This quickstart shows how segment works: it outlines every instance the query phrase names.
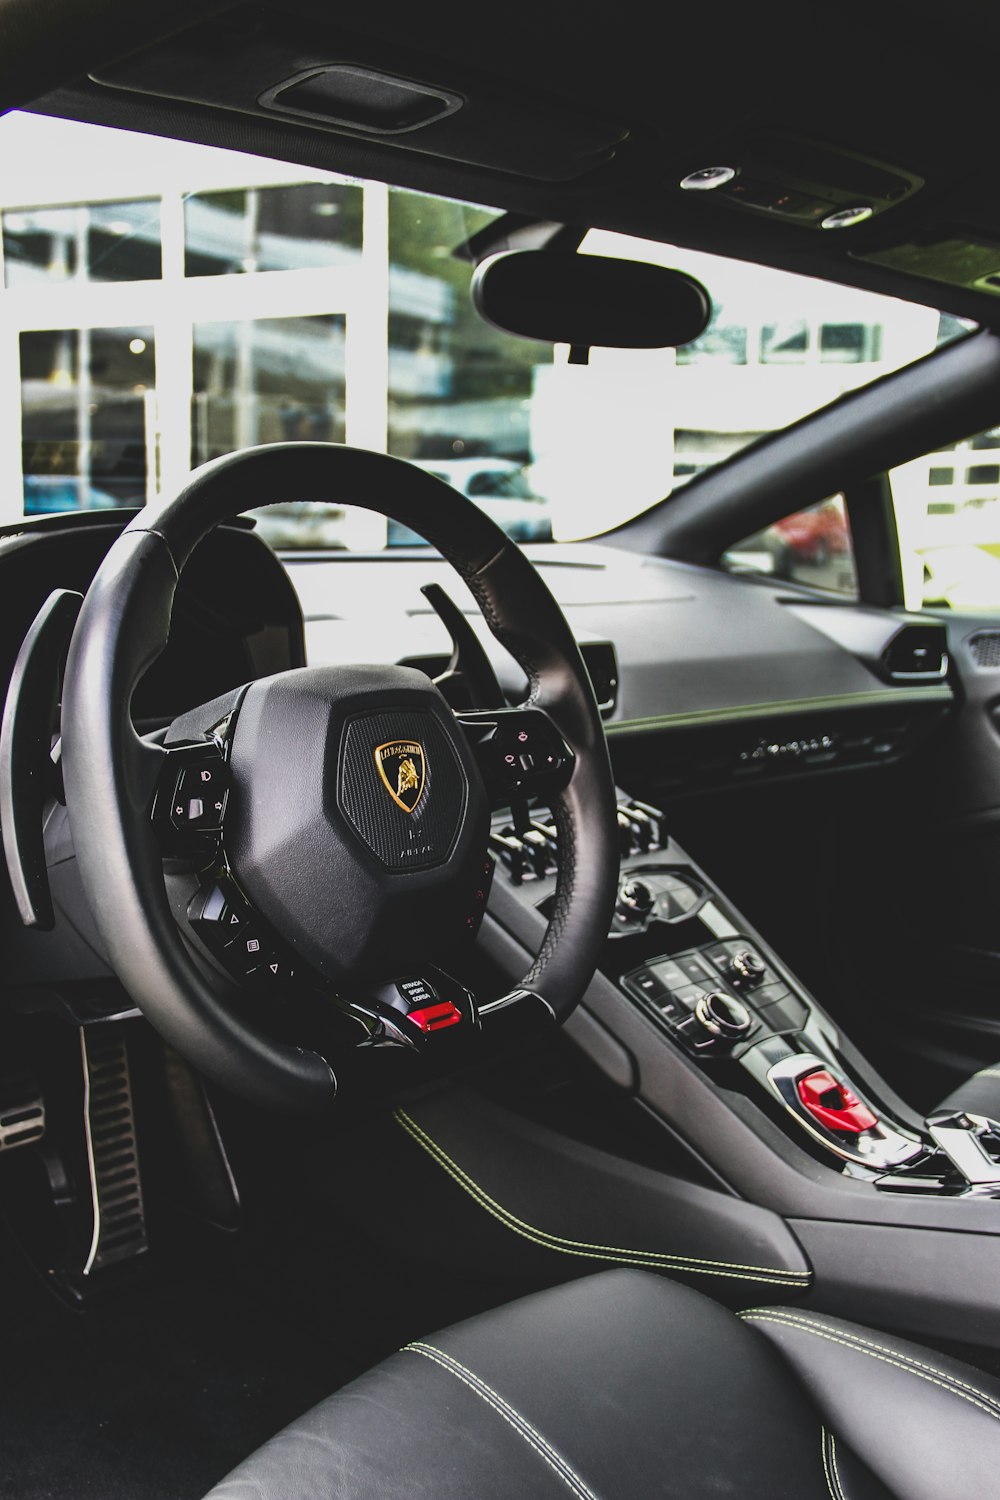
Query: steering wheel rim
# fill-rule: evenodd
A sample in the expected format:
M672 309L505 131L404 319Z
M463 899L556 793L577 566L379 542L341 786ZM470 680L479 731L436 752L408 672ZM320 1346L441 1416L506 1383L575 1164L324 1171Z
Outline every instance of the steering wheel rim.
M427 472L385 454L321 443L287 443L249 449L213 461L194 472L180 494L154 513L139 513L112 545L86 596L69 650L62 703L62 759L67 805L83 882L112 967L131 997L162 1036L209 1078L261 1105L311 1113L329 1107L337 1088L328 1059L276 1039L238 1013L224 984L215 982L195 960L175 921L165 889L162 856L149 815L162 754L137 734L129 714L133 690L167 642L174 595L181 570L197 545L217 524L258 505L294 498L355 504L390 516L425 536L466 581L492 632L522 666L529 683L527 705L544 711L575 755L571 779L552 801L561 852L554 905L538 954L520 986L542 996L557 1022L565 1021L593 976L613 909L618 863L614 786L602 722L589 676L567 621L539 573L494 522L457 491Z

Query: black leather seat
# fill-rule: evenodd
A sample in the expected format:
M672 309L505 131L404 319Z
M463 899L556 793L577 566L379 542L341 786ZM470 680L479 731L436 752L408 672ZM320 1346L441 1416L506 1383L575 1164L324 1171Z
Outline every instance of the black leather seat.
M938 1111L965 1112L981 1115L1000 1122L1000 1062L977 1072L951 1092L938 1107Z
M695 1291L641 1271L615 1270L540 1293L414 1343L312 1410L273 1439L211 1492L211 1500L544 1500L636 1500L659 1496L690 1500L968 1500L1000 1494L1000 1382L901 1340L796 1307L760 1307L735 1316Z

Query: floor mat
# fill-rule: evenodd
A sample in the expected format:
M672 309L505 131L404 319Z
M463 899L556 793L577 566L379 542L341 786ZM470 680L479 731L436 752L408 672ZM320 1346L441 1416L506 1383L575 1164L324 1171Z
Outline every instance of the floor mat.
M58 1300L0 1228L0 1500L199 1500L215 1482L281 1427L407 1341L509 1299L521 1288L485 1280L451 1265L443 1276L406 1263L362 1233L290 1193L286 1203L275 1197L255 1227L200 1254L187 1250L187 1272L174 1269L75 1311Z
M325 1343L290 1325L272 1308L256 1306L243 1290L216 1279L178 1278L117 1293L113 1301L80 1313L60 1305L8 1248L3 1257L3 1375L0 1381L0 1490L3 1500L199 1500L209 1487L275 1431L355 1374Z

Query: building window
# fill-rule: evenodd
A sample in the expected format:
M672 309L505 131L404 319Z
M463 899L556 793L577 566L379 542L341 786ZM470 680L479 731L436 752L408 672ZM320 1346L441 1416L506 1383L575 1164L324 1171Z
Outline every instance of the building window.
M721 305L716 307L709 327L698 339L677 349L677 364L682 365L716 362L739 365L747 364L748 335L746 326L725 322L725 310Z
M876 324L854 323L833 324L823 323L820 328L820 360L826 363L856 363L877 361L881 356L881 328Z
M1000 464L981 464L970 466L966 472L966 483L971 484L1000 484Z
M345 441L345 343L346 321L342 315L311 315L291 318L197 323L193 331L192 463L197 464L240 448L275 441L310 440L341 442Z
M42 282L78 278L101 282L156 280L162 275L160 208L158 199L8 210L1 215L6 287L19 287Z
M787 322L766 325L762 328L761 339L761 363L796 363L806 360L808 348L808 330L804 320L791 320Z
M363 233L363 189L358 185L338 183L324 184L310 183L190 194L185 201L185 275L192 277L333 267L356 261L361 253Z
M955 472L952 466L931 466L928 471L928 485L932 487L953 485Z
M156 450L152 402L155 383L155 354L153 329L132 327L23 332L20 337L24 509L26 514L146 503L148 455Z

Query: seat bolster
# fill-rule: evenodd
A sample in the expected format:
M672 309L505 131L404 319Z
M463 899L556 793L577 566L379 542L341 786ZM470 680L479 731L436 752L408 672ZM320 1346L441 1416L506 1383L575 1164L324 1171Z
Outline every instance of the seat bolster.
M1000 1473L1000 1382L964 1364L889 1335L801 1308L759 1307L739 1315L773 1343L822 1414L826 1424L891 1491L910 1500L969 1500L970 1496L995 1493Z
M821 1418L777 1353L756 1332L696 1291L642 1271L615 1270L552 1288L416 1341L285 1429L212 1492L211 1500L466 1500L636 1500L667 1493L697 1499L737 1493L786 1500L826 1496Z

